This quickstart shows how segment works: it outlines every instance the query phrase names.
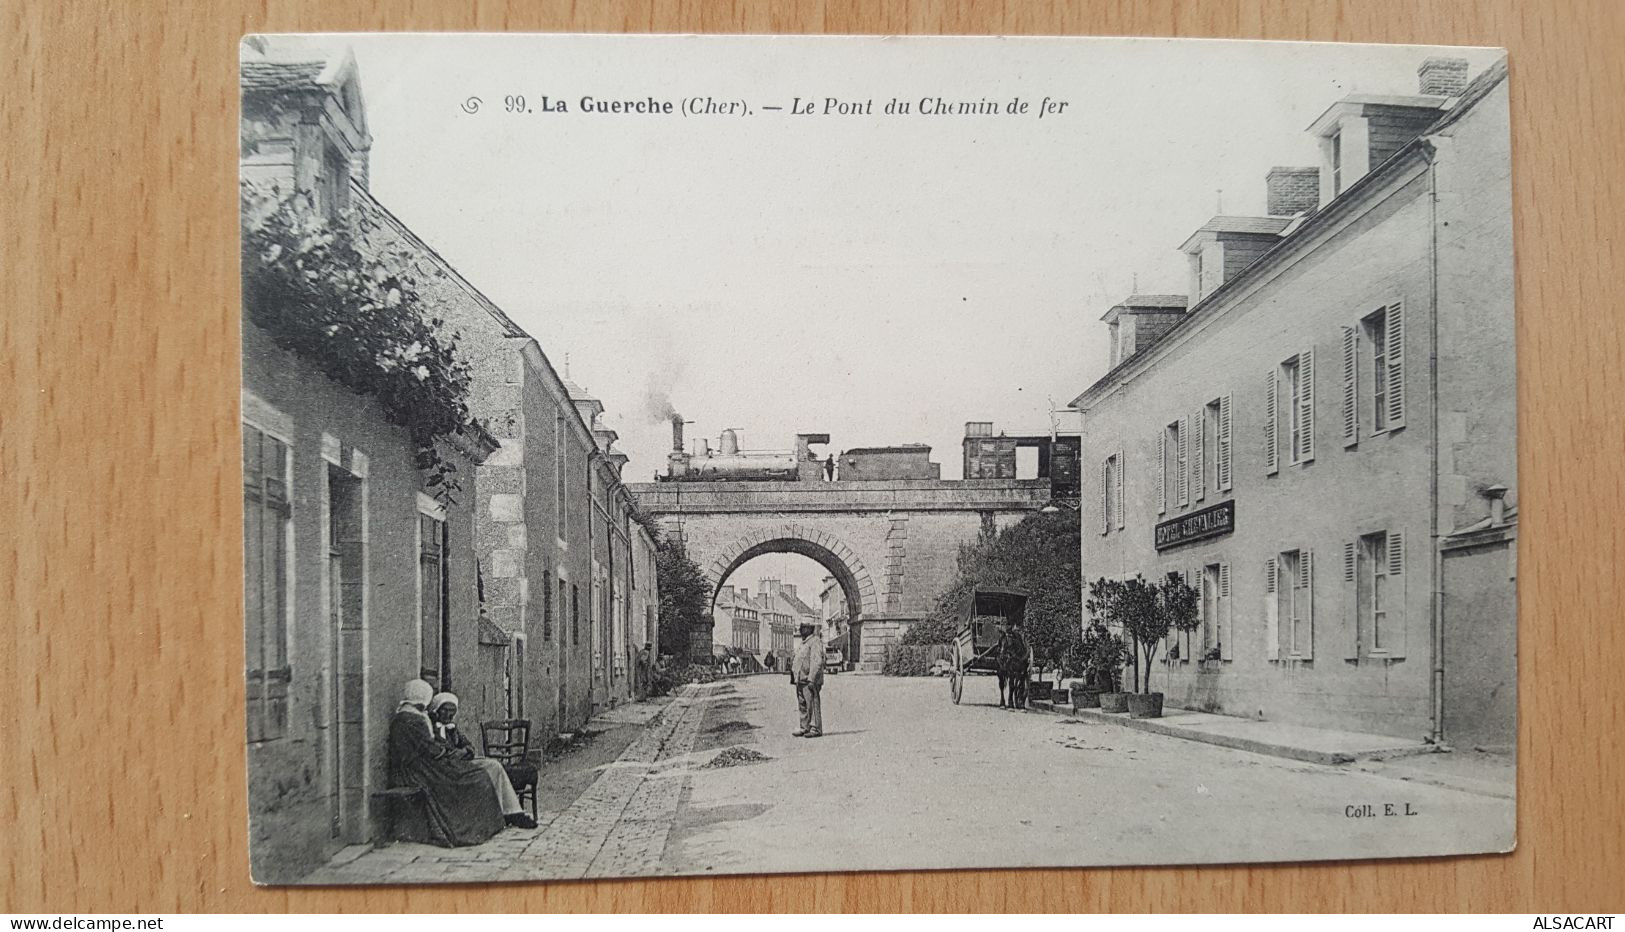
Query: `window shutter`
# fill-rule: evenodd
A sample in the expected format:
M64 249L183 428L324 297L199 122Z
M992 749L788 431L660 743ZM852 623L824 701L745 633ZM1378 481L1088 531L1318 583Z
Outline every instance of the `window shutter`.
M1228 491L1232 484L1231 404L1231 395L1227 393L1221 397L1219 408L1219 422L1217 428L1217 452L1218 462L1217 477L1218 491Z
M1341 407L1342 437L1345 448L1354 446L1358 440L1358 389L1357 330L1353 327L1343 327L1342 332L1342 390Z
M1344 639L1346 660L1355 661L1359 659L1360 624L1358 590L1358 541L1345 541L1343 545L1343 579L1347 586L1347 603L1349 607L1348 617L1350 621L1348 636Z
M1402 302L1396 302L1385 309L1385 350L1388 362L1387 404L1389 408L1388 425L1390 430L1404 425L1404 332Z
M1229 563L1221 563L1219 567L1218 598L1218 643L1221 660L1230 660L1232 656L1233 643L1235 639L1232 623L1233 617L1231 597L1231 569Z
M1301 599L1297 601L1302 620L1301 630L1304 636L1304 643L1299 646L1298 655L1303 659L1312 659L1314 636L1313 554L1311 550L1305 549L1300 552L1299 563Z
M1199 406L1191 416L1190 423L1194 430L1191 451L1191 469L1192 501L1202 501L1205 496L1204 457L1205 437L1205 406Z
M1104 535L1110 532L1111 516L1108 512L1109 497L1108 492L1108 483L1111 478L1111 460L1109 456L1101 461L1099 477L1099 504L1102 522L1100 534Z
M1278 471L1277 423L1277 373L1275 368L1271 368L1266 377L1266 402L1264 410L1264 425L1265 469L1266 475L1275 475Z
M1116 526L1120 531L1125 525L1125 513L1126 461L1124 452L1120 447L1115 456L1115 520Z
M1166 664L1172 665L1172 648L1178 644L1178 632L1171 624L1163 637L1162 655ZM1185 572L1181 570L1171 573L1183 582ZM1165 574L1162 578L1162 584L1166 585L1169 576Z
M1207 611L1207 578L1204 567L1198 564L1188 576L1188 582L1196 589L1197 597L1197 623L1196 632L1199 637L1206 629L1208 624Z
M1347 586L1350 625L1348 637L1344 639L1346 649L1344 658L1356 662L1359 657L1359 631L1360 627L1358 589L1358 541L1344 541L1343 546L1343 579Z
M1314 355L1313 347L1301 351L1299 355L1300 415L1298 460L1301 464L1311 461L1315 458L1314 433L1314 408L1315 404Z
M1403 531L1389 531L1387 537L1388 600L1385 608L1390 634L1386 651L1390 658L1403 658L1406 654L1406 645L1409 617L1405 566L1406 562L1405 537Z
M1277 565L1275 557L1265 560L1265 609L1266 631L1265 654L1268 660L1277 660L1279 656L1279 601L1277 595Z
M1167 507L1166 456L1167 452L1166 435L1166 429L1158 427L1157 442L1158 514L1165 514Z
M1189 469L1189 446L1190 422L1188 418L1180 418L1177 423L1176 464L1176 486L1179 506L1184 507L1190 505Z

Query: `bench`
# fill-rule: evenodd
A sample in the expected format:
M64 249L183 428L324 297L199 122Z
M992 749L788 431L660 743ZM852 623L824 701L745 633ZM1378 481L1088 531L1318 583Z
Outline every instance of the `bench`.
M372 800L382 802L384 835L387 841L392 842L396 840L396 823L400 805L427 800L427 791L421 786L403 786L383 789L372 793Z

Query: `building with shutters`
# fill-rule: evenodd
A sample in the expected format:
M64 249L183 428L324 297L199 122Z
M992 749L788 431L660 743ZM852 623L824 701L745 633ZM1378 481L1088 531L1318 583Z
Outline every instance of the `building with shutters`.
M253 875L260 882L296 881L343 846L380 840L387 812L374 793L387 785L385 739L404 682L416 677L460 696L460 720L477 737L479 721L528 719L533 756L556 734L581 728L594 712L634 697L636 650L656 641L658 601L654 540L633 518L614 432L601 425L602 404L556 370L540 345L372 194L367 181L372 151L358 69L351 53L310 40L250 36L242 44L241 178L251 186L305 194L328 221L364 231L366 248L395 255L414 277L421 305L456 342L457 359L469 368L467 405L484 428L447 440L441 456L455 467L459 490L439 495L417 465L418 448L406 426L392 422L376 399L335 382L287 336L257 323L279 296L245 289L242 394L248 771Z
M1465 60L1432 58L1421 64L1418 95L1352 95L1336 102L1307 129L1319 141L1322 165L1269 171L1265 217L1215 216L1181 245L1191 269L1187 295L1134 295L1105 313L1112 341L1109 371L1072 402L1083 429L1082 563L1085 580L1179 573L1200 591L1201 627L1171 638L1150 679L1171 706L1400 736L1510 744L1513 731L1516 507L1512 247L1508 112L1504 61L1469 80Z

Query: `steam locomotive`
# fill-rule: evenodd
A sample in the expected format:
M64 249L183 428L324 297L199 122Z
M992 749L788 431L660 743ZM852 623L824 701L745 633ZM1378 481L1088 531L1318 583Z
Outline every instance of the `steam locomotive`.
M825 478L825 466L809 448L815 444L828 444L829 434L798 434L794 451L740 450L736 431L724 429L719 438L719 448L713 452L708 439L697 440L692 453L685 449L683 419L675 414L671 419L673 434L673 446L668 458L667 474L656 477L660 481L816 481Z

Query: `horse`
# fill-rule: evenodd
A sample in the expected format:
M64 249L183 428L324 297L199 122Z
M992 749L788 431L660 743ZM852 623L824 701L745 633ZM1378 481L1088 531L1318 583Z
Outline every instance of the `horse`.
M999 687L1001 708L1025 709L1027 704L1027 684L1030 671L1030 651L1019 631L1013 627L1004 629L995 650L996 671Z

